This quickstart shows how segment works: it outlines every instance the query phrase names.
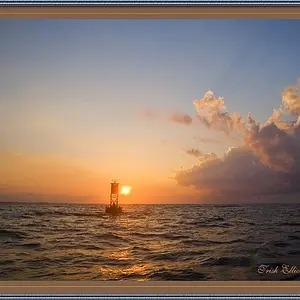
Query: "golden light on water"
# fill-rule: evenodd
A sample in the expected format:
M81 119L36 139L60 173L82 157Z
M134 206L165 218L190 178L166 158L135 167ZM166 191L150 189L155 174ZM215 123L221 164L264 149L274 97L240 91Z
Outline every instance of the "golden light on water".
M122 186L120 194L121 192L122 195L126 195L130 194L131 188L130 186Z

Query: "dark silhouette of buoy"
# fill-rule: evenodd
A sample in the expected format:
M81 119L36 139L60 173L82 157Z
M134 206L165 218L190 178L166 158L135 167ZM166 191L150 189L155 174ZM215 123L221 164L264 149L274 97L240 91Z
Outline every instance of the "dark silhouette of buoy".
M119 188L120 184L117 181L113 180L111 184L110 200L110 204L107 206L106 207L105 212L109 214L116 215L122 213L122 208L123 207L119 206L118 200L119 202Z

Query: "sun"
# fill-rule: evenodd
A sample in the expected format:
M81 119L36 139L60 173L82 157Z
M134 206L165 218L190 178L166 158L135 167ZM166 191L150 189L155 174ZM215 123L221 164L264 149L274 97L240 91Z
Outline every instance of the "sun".
M121 193L123 195L128 195L130 193L131 189L131 187L129 186L122 186L120 194Z

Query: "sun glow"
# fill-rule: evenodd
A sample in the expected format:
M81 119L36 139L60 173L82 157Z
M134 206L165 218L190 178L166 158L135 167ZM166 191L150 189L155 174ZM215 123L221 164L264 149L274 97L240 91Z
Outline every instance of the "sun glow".
M131 187L129 186L122 186L120 194L121 193L123 195L128 195L130 193L131 189Z

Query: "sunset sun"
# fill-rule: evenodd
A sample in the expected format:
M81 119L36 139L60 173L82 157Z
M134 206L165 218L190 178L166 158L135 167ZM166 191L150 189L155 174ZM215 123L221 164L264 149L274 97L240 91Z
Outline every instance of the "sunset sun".
M123 186L121 189L121 193L122 195L126 195L130 194L131 188L130 186Z

